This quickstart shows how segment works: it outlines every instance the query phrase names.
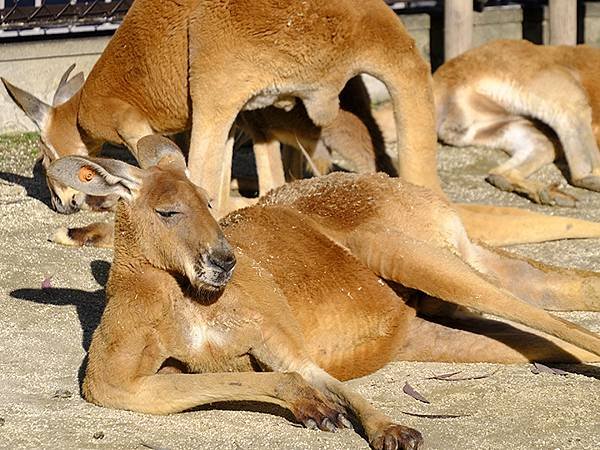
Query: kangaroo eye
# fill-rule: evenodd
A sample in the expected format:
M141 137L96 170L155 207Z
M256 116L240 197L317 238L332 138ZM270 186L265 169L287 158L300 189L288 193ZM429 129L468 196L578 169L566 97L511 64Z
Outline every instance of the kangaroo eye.
M181 213L179 211L165 210L160 210L156 209L155 212L159 215L164 218L171 218Z

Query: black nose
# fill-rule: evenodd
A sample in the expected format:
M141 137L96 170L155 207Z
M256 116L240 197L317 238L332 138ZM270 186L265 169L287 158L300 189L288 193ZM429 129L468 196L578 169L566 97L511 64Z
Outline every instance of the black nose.
M71 214L76 212L79 210L79 206L74 202L72 201L66 204L62 203L62 201L57 196L52 196L51 201L54 208L58 213L65 214Z
M209 258L210 263L220 268L226 272L230 272L234 268L236 264L236 260L235 256L233 252L221 252L217 251L211 253Z

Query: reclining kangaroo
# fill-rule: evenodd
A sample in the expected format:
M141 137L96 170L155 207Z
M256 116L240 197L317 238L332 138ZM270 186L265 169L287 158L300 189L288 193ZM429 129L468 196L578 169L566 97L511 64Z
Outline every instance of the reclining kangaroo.
M460 219L447 202L428 190L382 174L367 175L337 174L287 184L260 200L259 205L234 212L221 221L221 229L209 212L207 194L187 179L184 158L168 139L151 135L137 143L141 169L116 161L72 156L59 159L49 167L49 176L90 195L118 194L113 262L107 287L107 306L91 343L83 390L86 399L99 405L156 414L173 413L216 401L250 400L275 403L288 408L304 425L329 430L349 425L346 415L359 422L370 444L377 449L418 449L422 439L418 432L393 421L339 381L371 373L394 359L453 361L523 362L529 360L583 361L599 360L600 337L541 309L577 309L600 310L600 275L588 272L553 268L484 248L470 241ZM492 338L436 324L416 316L421 296L410 287L445 301L508 319L550 335L537 336L512 329ZM479 325L490 322L479 317L472 322ZM425 306L436 300L424 297Z
M554 161L557 155L555 145L558 137L569 167L572 185L600 192L600 49L582 45L576 47L535 45L526 41L502 41L492 42L459 56L440 67L434 75L434 90L437 115L437 131L440 139L454 146L482 145L505 150L511 156L509 160L490 171L487 180L500 189L521 194L539 204L574 206L576 198L556 188L527 178L541 167Z

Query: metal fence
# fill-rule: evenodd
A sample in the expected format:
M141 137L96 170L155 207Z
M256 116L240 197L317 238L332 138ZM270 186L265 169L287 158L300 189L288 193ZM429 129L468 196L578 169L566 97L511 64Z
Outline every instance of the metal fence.
M0 0L0 40L4 38L14 38L81 33L110 32L117 28L134 0L98 0L94 1L60 0ZM399 14L421 13L442 14L444 0L384 0L391 8ZM475 10L480 11L489 6L520 5L525 7L538 6L545 4L548 0L473 0L473 6ZM583 0L577 1L583 4Z
M118 27L127 11L134 0L63 1L59 0L0 0L0 38L13 38L33 36L56 35L76 33L90 33L106 31L110 32Z

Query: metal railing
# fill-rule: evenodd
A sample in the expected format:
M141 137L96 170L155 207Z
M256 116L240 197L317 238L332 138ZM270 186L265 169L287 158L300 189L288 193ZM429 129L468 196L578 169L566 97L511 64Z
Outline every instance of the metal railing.
M110 31L116 29L122 21L133 0L118 0L72 1L42 0L29 1L23 0L0 0L0 39L33 36Z
M90 0L84 1L70 0L0 0L0 40L4 38L12 38L79 33L110 32L117 28L134 0ZM443 11L444 0L383 0L398 14L420 13L439 14ZM475 10L480 11L489 6L520 5L526 7L546 5L548 0L473 0L473 6Z

